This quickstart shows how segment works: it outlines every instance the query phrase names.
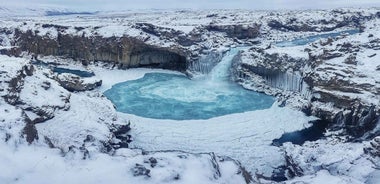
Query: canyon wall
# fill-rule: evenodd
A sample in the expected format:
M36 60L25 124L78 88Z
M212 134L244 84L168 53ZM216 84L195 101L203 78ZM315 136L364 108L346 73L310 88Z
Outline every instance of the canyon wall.
M355 139L367 139L372 138L380 133L378 126L380 119L380 108L377 104L376 98L371 102L364 98L360 99L363 96L368 94L378 97L380 89L376 84L363 84L359 82L356 83L346 77L339 79L334 72L327 78L331 71L337 71L332 64L326 66L320 64L330 59L342 57L343 54L334 54L326 52L315 58L311 53L309 58L302 58L292 57L286 54L269 53L261 49L251 49L251 52L244 54L242 59L235 61L233 65L233 78L239 83L248 88L278 96L286 101L296 101L301 104L302 110L308 114L312 115L331 122L329 126L330 130L343 130L343 133L351 136ZM297 100L293 100L296 95ZM321 79L322 74L325 78Z
M58 33L57 38L51 38L48 36L40 36L30 30L25 32L15 29L14 32L14 41L13 45L18 47L10 51L7 52L12 55L17 55L22 51L26 51L38 55L50 55L67 57L87 63L91 61L99 61L110 62L123 69L137 67L151 67L168 69L182 71L186 71L186 56L181 51L167 48L161 48L149 45L137 39L125 36L121 37L109 37L107 38L99 36L85 37L87 36L76 36Z

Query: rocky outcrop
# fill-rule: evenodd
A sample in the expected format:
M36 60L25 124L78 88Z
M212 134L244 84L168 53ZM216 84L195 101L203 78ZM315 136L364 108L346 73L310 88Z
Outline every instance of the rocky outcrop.
M207 74L220 62L223 57L223 52L215 51L211 51L199 57L199 59L193 60L189 62L188 67L188 74L190 75L195 72L196 73Z
M347 176L353 176L353 174L357 174L357 171L367 167L369 172L361 174L355 178L365 181L368 176L368 174L375 170L378 164L378 158L371 158L365 154L366 150L363 143L358 143L346 142L342 137L338 138L328 137L330 138L322 139L316 141L304 143L302 146L285 143L283 147L285 152L284 156L286 160L285 166L287 173L286 177L289 179L296 177L314 174L319 171L325 170L333 175L337 175L341 174Z
M376 97L379 93L380 88L375 83L361 82L356 82L359 80L351 80L354 76L355 70L351 69L343 70L335 66L336 64L328 62L333 61L340 60L350 68L358 63L357 53L370 44L356 45L350 43L336 44L336 49L331 49L334 40L330 40L331 45L327 46L322 42L313 45L304 50L309 53L307 58L295 57L285 53L273 53L261 48L253 48L246 53L243 53L243 58L233 64L233 70L234 79L245 87L278 96L287 101L290 101L297 96L301 97L302 101L296 100L296 106L302 109L303 111L327 121L331 122L329 126L330 130L344 130L343 133L352 136L353 138L368 139L372 138L380 133L380 132L373 131L377 125L380 118L380 108L375 101L371 102L367 101L368 95ZM325 50L324 46L330 48Z
M130 171L134 175L132 176L141 177L145 179L152 177L151 172L157 168L165 168L168 162L168 160L162 157L162 153L170 154L174 154L173 156L175 159L195 161L196 162L193 158L204 158L207 162L202 166L210 169L209 177L213 180L218 181L219 179L224 177L225 172L225 164L232 164L229 166L236 166L237 168L234 174L240 176L245 180L236 183L246 183L248 184L254 182L249 172L237 161L233 159L228 157L215 155L214 153L200 153L196 154L180 151L160 151L156 152L142 152L145 157L142 162L136 163ZM180 181L184 177L182 173L175 170L171 170L173 174L164 181Z
M364 152L371 155L371 156L380 158L380 137L375 137L369 144L368 146L364 148Z
M134 25L135 28L141 30L146 33L159 37L166 40L172 40L176 41L179 45L185 46L189 46L194 45L198 43L202 40L201 38L201 34L197 34L196 32L191 32L187 35L180 31L169 28L166 28L158 26L148 23L136 23L136 25Z
M110 130L115 137L118 141L109 143L113 149L126 148L128 148L129 143L132 142L132 138L131 135L128 134L131 129L130 126L130 122L126 123L128 124L122 125L114 125L116 124L111 125Z
M209 31L222 32L226 33L229 37L233 38L242 39L250 39L258 37L260 33L260 29L261 25L257 24L249 25L215 25L211 24L205 28Z
M35 123L30 122L26 122L26 124L24 128L22 133L24 134L22 135L25 135L26 140L30 145L33 141L38 140L38 132L34 124Z
M185 54L178 50L167 48L160 48L146 44L138 39L132 38L126 36L122 37L112 37L106 38L99 36L86 37L85 35L81 36L76 36L58 33L57 38L52 38L48 35L40 36L35 32L29 30L25 32L15 29L14 34L15 45L19 51L15 51L9 53L18 53L21 51L27 51L35 54L61 56L67 57L82 61L99 61L110 62L121 68L142 67L152 67L184 71L186 68L186 58Z
M308 63L307 59L301 58L294 58L287 54L271 53L267 53L261 48L254 48L256 47L250 49L249 55L243 56L246 61L248 56L249 58L248 62L244 62L243 63L241 59L237 59L233 64L233 76L234 80L240 83L253 78L257 77L252 84L253 89L262 92L270 93L272 95L277 95L280 91L272 91L266 89L270 88L276 88L285 91L295 92L301 94L306 98L309 98L310 94L310 90L308 84L303 78L303 73L300 72L300 69L307 63ZM256 61L253 63L249 61Z
M4 96L3 96L6 102L12 105L20 104L19 95L19 94L22 89L22 85L23 87L25 77L30 76L32 76L35 70L34 66L29 64L26 64L28 65L24 65L19 71L18 70L16 76L14 77L9 81L8 82L7 94Z
M332 31L339 28L350 26L361 28L363 23L367 21L376 17L375 15L365 16L360 13L356 13L358 14L353 14L348 16L344 16L342 20L334 19L329 20L323 19L311 20L308 22L300 21L295 18L288 19L284 21L275 20L275 19L268 21L267 25L271 28L282 31L306 32L325 32ZM332 11L337 14L345 14L345 12L338 12L338 10Z
M55 79L62 87L71 92L78 91L87 91L92 90L100 86L101 86L102 82L103 81L95 78L82 78L74 74L64 73L61 74L59 74Z
M4 96L5 101L10 104L12 105L16 105L19 101L19 94L22 88L22 84L23 86L25 76L26 76L22 70L20 71L19 71L17 76L13 78L9 81L8 89L8 93Z

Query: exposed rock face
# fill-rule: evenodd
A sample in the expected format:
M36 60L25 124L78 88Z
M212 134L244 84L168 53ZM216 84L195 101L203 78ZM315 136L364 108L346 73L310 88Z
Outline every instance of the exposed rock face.
M130 126L130 122L126 123L128 124L122 125L112 125L110 128L110 130L118 141L116 142L111 142L110 144L113 149L126 148L128 148L129 143L132 142L132 139L131 135L128 134L131 129Z
M338 28L341 28L346 26L350 26L361 27L364 21L370 19L375 18L375 15L368 16L364 16L359 13L356 14L350 15L345 16L342 20L333 19L329 20L323 19L317 20L310 22L305 23L307 22L300 21L295 18L289 19L284 22L276 20L270 20L267 25L273 29L283 31L306 32L323 32L332 31ZM336 9L334 13L339 14L345 14L345 12L339 12Z
M223 53L221 52L216 51L212 51L199 58L199 59L189 62L187 72L188 70L189 75L192 75L189 73L195 73L193 72L204 74L211 72L212 68L216 66L221 60L223 57Z
M377 157L380 158L380 137L375 137L369 144L369 146L364 148L364 152L373 156L373 157Z
M19 71L17 76L13 78L9 81L8 93L4 96L5 101L10 104L15 105L18 103L19 99L19 94L21 90L22 86L24 82L24 79L26 75L22 72L24 71L23 70Z
M69 112L73 107L71 98L73 94L67 91L53 78L57 77L45 68L40 68L30 64L30 61L20 58L2 56L2 60L0 76L0 83L2 91L1 92L0 104L2 115L0 121L3 127L9 127L11 133L7 133L6 141L12 138L17 140L19 136L30 144L42 138L51 148L61 148L63 154L72 154L79 151L83 156L83 160L89 157L89 151L95 147L106 153L111 153L119 148L127 148L131 140L131 136L129 135L130 125L126 123L122 124L119 123L117 117L113 117L112 111L110 112L112 105L104 105L109 108L99 107L102 102L98 102L99 99L95 99L87 96L83 103L93 100L97 103L92 108L86 107L92 111L96 111L98 107L100 110L94 114L106 113L110 114L100 116L95 118L97 121L85 119L96 128L96 124L102 123L102 129L106 135L101 139L99 139L99 133L90 128L84 132L79 120L74 124L79 126L78 136L71 136L81 140L69 143L65 142L62 144L59 139L59 131L73 120L64 117L64 125L59 125L57 114L61 115ZM79 80L81 85L75 86L81 89L90 89L102 82L91 77L85 79ZM52 128L53 130L44 131L40 126L57 126L60 128ZM17 119L17 123L6 119L6 116ZM74 109L74 113L70 116L78 116ZM74 74L68 76L78 79ZM15 108L8 110L8 106ZM74 134L76 131L67 131ZM100 94L96 98L102 98ZM20 115L16 116L17 110ZM76 103L78 103L78 99L75 99ZM69 124L66 128L71 126ZM79 138L83 136L83 139Z
M295 57L285 53L272 53L269 48L253 48L248 52L243 54L242 59L234 63L234 79L248 88L279 96L285 96L285 99L291 99L297 94L301 96L304 100L299 107L311 114L328 121L332 122L329 127L332 130L341 130L355 138L361 138L368 139L379 134L379 132L373 131L377 125L380 115L380 109L378 102L380 87L376 81L376 73L373 81L361 81L360 78L367 77L368 74L358 74L363 71L357 70L359 63L367 62L369 64L374 61L363 61L363 57L368 58L372 57L359 55L363 50L369 48L375 41L371 41L362 45L354 44L348 42L340 43L336 40L329 39L329 45L324 42L314 43L305 49L307 53L305 57ZM248 81L255 81L248 85L244 83ZM368 101L371 97L375 101ZM358 80L352 79L359 76ZM340 60L342 64L336 64Z
M363 144L359 143L348 143L342 140L333 138L328 138L311 142L307 142L301 146L297 145L293 145L289 143L285 143L284 147L287 172L288 179L298 176L313 174L321 170L326 170L333 175L338 174L343 174L347 176L351 176L359 170L368 169L370 172L375 170L376 164L378 162L378 158L372 158L364 153L367 151L363 151ZM367 174L358 174L357 179L362 180L366 180L368 172Z
M105 38L100 36L88 37L84 35L81 37L58 33L58 37L53 39L47 35L43 36L40 36L30 30L23 32L15 28L14 36L16 40L14 44L22 51L28 51L35 54L61 56L69 57L77 60L98 61L112 62L121 68L142 67L153 67L176 70L183 71L186 69L186 58L184 54L179 51L151 46L146 44L140 40L128 37L115 37ZM19 51L8 51L11 53L19 53Z
M74 74L64 73L57 75L56 79L62 87L66 89L71 92L78 91L86 91L95 89L97 87L101 86L102 82L102 80L94 79L84 79Z
M34 124L35 123L29 122L27 122L26 125L23 130L23 134L26 136L26 140L30 145L34 140L38 140L38 133L36 128Z
M138 176L151 177L150 174L150 169L148 169L142 165L138 164L136 164L134 168L133 167L131 171L133 174L133 176Z
M179 44L183 46L189 46L194 45L198 43L202 40L200 34L196 34L195 32L191 32L187 35L183 34L183 32L176 30L168 28L161 27L148 23L137 23L134 27L143 31L146 33L169 40L173 40L177 42Z
M247 26L243 25L213 25L211 24L205 28L209 31L225 32L229 37L240 39L250 39L258 37L260 33L260 25L256 24L251 25Z
M141 177L145 179L150 178L154 176L153 171L157 168L165 168L167 163L173 162L173 160L169 160L162 157L162 153L170 154L174 154L172 158L182 160L190 160L194 161L193 158L206 158L207 162L203 167L210 167L211 169L210 176L213 180L217 180L223 177L223 172L225 168L224 164L229 163L238 166L238 168L235 172L235 174L244 178L244 180L237 183L246 183L248 184L254 182L250 174L243 168L239 162L227 157L222 156L218 156L213 153L193 154L185 152L167 151L161 151L159 152L143 152L145 158L140 163L135 163L134 167L130 169L131 174L136 177ZM171 170L171 175L164 180L166 181L180 181L184 177L182 172L179 173L180 169Z
M234 80L240 83L244 83L248 79L253 79L255 82L249 87L258 91L268 93L272 95L277 95L285 91L289 91L298 93L302 95L306 98L309 98L310 94L309 86L302 76L304 74L299 70L308 62L307 59L301 58L294 58L287 54L271 53L267 53L263 48L252 48L247 56L245 53L233 63L233 76ZM244 60L255 61L252 63L246 62L242 62L241 57L245 57ZM275 88L280 90L274 90L269 88Z

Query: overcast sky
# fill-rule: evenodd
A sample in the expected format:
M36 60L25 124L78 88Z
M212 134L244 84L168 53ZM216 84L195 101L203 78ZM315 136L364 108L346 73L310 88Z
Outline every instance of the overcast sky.
M150 9L154 8L159 9L171 9L176 8L181 9L185 8L198 9L254 9L312 9L318 8L318 9L342 7L366 7L371 6L380 7L380 0L0 0L0 6L19 7L53 6L78 10L94 11L99 10L117 10L140 9Z

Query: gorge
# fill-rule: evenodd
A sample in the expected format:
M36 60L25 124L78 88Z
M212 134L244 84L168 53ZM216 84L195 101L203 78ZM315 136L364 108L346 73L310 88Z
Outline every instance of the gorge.
M265 95L246 90L230 82L230 69L233 57L236 56L240 49L234 48L227 52L220 62L205 76L190 80L184 76L169 74L151 73L146 75L141 79L129 82L120 83L115 85L104 93L116 106L119 111L144 117L159 119L190 120L195 119L207 119L224 115L261 109L270 107L273 103L273 99Z
M27 177L20 176L23 166L10 159L13 144L30 151L34 145L40 153L45 152L57 161L59 168L74 169L70 174L75 178L75 170L85 176L83 167L78 164L66 165L65 159L73 158L77 163L85 163L91 172L102 173L99 166L108 164L115 175L106 176L105 182L122 180L123 176L133 183L192 183L190 178L198 178L197 183L235 183L306 182L314 182L321 178L326 178L343 183L376 183L379 178L380 93L379 32L380 14L378 8L288 11L239 11L233 10L148 12L115 14L102 13L96 14L23 17L3 17L0 22L0 92L1 96L0 135L5 142L0 145L6 151L0 159L15 166L14 173L0 174L0 181L27 181L29 177L36 178L50 169L56 173L60 171L50 167L51 161L36 156L26 162L34 164L35 159L43 160L41 166L36 165L36 171L27 171ZM62 158L57 156L55 152L61 152ZM87 183L93 182L88 176Z

